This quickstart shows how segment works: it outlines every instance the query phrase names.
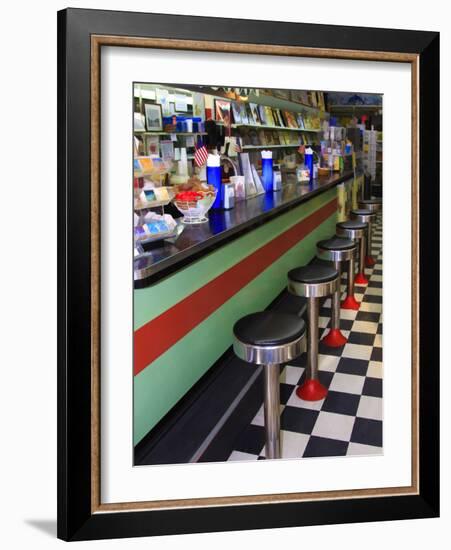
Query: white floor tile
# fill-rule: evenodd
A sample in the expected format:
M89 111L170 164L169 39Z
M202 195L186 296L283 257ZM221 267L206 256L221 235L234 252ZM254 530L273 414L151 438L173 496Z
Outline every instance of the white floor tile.
M330 320L330 318L328 317L324 317L320 316L318 320L318 324L319 328L326 328Z
M374 287L368 287L366 291L366 294L371 295L382 296L383 294L383 290L382 288Z
M345 441L349 441L353 429L355 418L352 416L326 412L320 412L311 435L327 438Z
M280 378L280 382L288 384L297 385L305 369L302 367L293 366L287 365L284 370L281 374Z
M378 378L382 378L383 376L383 363L381 362L375 361L371 361L370 360L369 365L367 372L367 377Z
M357 412L357 417L359 417L377 420L382 420L383 416L383 401L381 398L363 395L362 395L360 399L359 406Z
M340 373L335 373L329 387L330 390L340 392L361 395L366 377L352 374Z
M383 280L383 279L382 275L379 275L375 274L377 275L372 275L371 280L377 282L382 282Z
M319 401L306 401L301 399L297 396L295 390L291 395L286 404L286 406L290 406L300 408L311 410L320 410L324 402L324 399Z
M350 442L347 451L347 456L354 456L359 455L363 456L374 455L382 455L384 450L380 447Z
M382 311L382 304L379 303L363 302L360 305L360 311L368 312L381 313Z
M280 434L281 440L281 458L301 458L307 445L309 439L309 435L282 430ZM265 446L260 454L266 457Z
M341 308L340 313L340 317L343 319L350 320L354 320L357 314L357 312L356 310L352 310L346 309Z
M237 451L233 451L230 456L229 455L228 461L254 461L258 459L258 455Z
M335 372L337 368L340 358L335 356L319 354L318 363L320 372L321 371Z
M361 321L357 320L353 322L352 331L355 332L360 332L372 334L376 334L377 333L378 323L366 321Z
M372 353L372 346L368 346L356 344L351 344L347 343L344 347L342 355L344 357L369 361Z
M324 303L322 307L330 308L331 306L331 299L329 298L327 298Z
M382 335L380 334L376 334L375 339L373 345L374 347L378 347L382 348Z

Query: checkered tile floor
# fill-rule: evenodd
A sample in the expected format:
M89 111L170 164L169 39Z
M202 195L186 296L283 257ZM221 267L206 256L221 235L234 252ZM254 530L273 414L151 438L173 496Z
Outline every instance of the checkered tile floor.
M355 286L356 299L361 302L359 311L341 310L341 326L343 334L348 338L348 343L340 348L329 348L320 343L319 376L322 383L329 388L328 394L324 400L316 402L303 401L297 397L295 390L305 379L306 354L282 369L280 378L281 408L281 430L282 458L289 458L382 454L383 401L382 396L383 376L382 353L382 221L380 215L374 225L372 255L377 260L373 268L366 268L369 286ZM265 458L263 404L250 424L235 439L234 448L227 460L256 460ZM330 322L330 298L321 306L319 323L324 335Z

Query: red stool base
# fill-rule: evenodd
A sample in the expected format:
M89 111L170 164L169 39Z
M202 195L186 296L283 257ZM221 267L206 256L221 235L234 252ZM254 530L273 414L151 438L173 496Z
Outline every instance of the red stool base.
M359 302L357 302L357 301L353 295L351 296L347 296L341 304L341 308L343 309L358 310L360 306Z
M341 347L347 343L347 338L343 335L339 329L330 329L327 335L323 339L322 337L322 342L326 345L330 347Z
M372 256L366 256L365 261L365 263L367 267L371 267L375 265L376 262Z
M308 379L302 386L298 387L296 391L296 395L300 398L306 401L316 401L324 399L326 396L328 391L318 380Z
M355 278L355 284L362 285L366 285L368 284L368 280L365 275L364 273L358 273Z

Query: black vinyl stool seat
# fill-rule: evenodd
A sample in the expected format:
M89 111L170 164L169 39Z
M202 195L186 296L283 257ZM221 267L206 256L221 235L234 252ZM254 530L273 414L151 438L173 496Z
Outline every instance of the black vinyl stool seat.
M360 230L365 230L367 226L366 222L361 222L357 220L346 220L348 221L338 222L336 225L337 228L340 228L346 230L353 230L351 231Z
M240 342L251 345L260 346L280 346L298 339L304 335L306 330L304 321L296 315L280 313L272 311L265 311L247 315L236 322L233 328L234 335Z
M317 242L317 247L326 250L336 251L334 250L344 251L348 250L355 249L356 245L351 239L336 237L336 236L329 239L324 240Z
M362 221L368 223L368 219L362 219L365 218L370 218L370 219L374 218L375 214L375 213L368 209L360 208L355 209L351 210L351 219L353 220Z
M293 269L288 274L288 290L294 295L307 297L308 332L307 369L305 382L296 391L297 396L304 400L315 401L323 399L327 394L327 390L320 382L318 378L318 351L319 329L318 323L319 317L319 298L332 295L339 289L339 273L333 266L320 264L313 264Z
M332 294L336 289L338 285L338 272L334 267L320 264L314 264L292 269L288 273L288 290L294 294L299 296L312 297L323 297Z
M351 210L351 219L354 220L367 223L367 226L364 256L364 262L367 267L369 267L375 264L375 262L371 255L372 241L372 222L376 215L376 213L368 209L360 209Z
M321 341L326 345L332 347L340 347L346 344L347 340L340 330L340 313L341 281L342 263L348 262L348 296L353 295L354 281L354 263L356 252L356 243L351 239L336 237L317 242L317 257L322 260L332 262L333 266L339 275L339 285L331 300L331 327L327 334ZM345 309L355 308L355 300L352 302L347 296L343 304Z
M263 366L264 382L264 410L266 441L266 458L280 458L280 364L296 358L306 350L305 337L306 329L304 321L298 315L267 311L248 314L236 322L233 328L234 339L233 346L235 354L242 360Z

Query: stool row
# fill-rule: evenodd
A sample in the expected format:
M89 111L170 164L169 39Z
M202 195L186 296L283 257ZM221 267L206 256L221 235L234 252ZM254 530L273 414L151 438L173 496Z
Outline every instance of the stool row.
M264 418L266 437L266 458L280 458L280 391L279 387L280 365L294 359L307 351L307 365L305 382L297 388L296 393L299 398L310 402L326 398L327 390L320 382L318 376L319 314L319 299L330 296L332 304L331 311L331 328L321 342L334 348L342 346L348 342L340 330L340 308L358 310L359 304L354 297L354 282L361 285L368 284L365 274L365 265L372 266L375 262L371 255L372 220L382 206L381 200L359 201L357 210L351 210L351 220L337 223L335 237L317 242L317 257L331 264L311 264L290 270L288 274L288 292L307 298L307 331L304 321L297 315L267 311L250 314L239 320L233 327L235 355L247 362L264 366ZM348 262L346 298L340 303L342 270L344 262ZM354 274L358 254L358 274Z

